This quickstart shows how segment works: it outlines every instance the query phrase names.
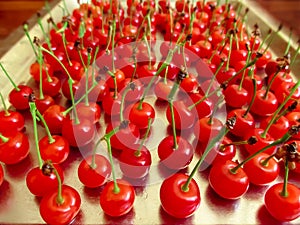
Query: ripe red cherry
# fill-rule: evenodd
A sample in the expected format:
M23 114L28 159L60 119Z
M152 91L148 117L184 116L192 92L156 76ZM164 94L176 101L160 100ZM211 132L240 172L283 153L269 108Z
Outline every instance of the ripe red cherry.
M176 129L188 129L192 127L195 123L196 117L194 112L196 111L192 110L191 110L187 107L185 102L183 101L174 101L173 104L174 113L175 121L175 125ZM166 116L169 123L172 124L172 120L170 107L168 107L166 111Z
M43 99L39 98L36 98L35 103L37 108L41 114L42 114L51 106L55 104L55 102L53 98L52 97L48 95L44 95L44 98Z
M194 179L192 179L188 187L188 191L183 191L182 187L189 177L185 174L177 173L164 180L160 188L160 199L162 207L168 214L176 218L187 218L191 216L198 209L200 205L201 199L199 187Z
M136 103L132 105L129 105L126 111L128 110L129 112L129 120L134 124L140 129L144 129L148 127L148 121L151 117L153 123L155 116L155 111L152 105L146 102L142 102L141 108L139 108L139 102Z
M63 122L66 118L63 114L63 113L65 110L66 109L62 106L58 105L55 104L55 105L49 107L43 114L43 116L48 126L51 133L52 134L59 134L62 132L62 128Z
M78 170L78 177L81 182L87 187L93 188L102 186L106 183L111 174L111 166L108 160L103 156L96 153L95 158L95 167L92 166L92 160L93 156L89 156L84 158L79 165Z
M242 87L240 89L239 85L233 84L232 84L228 86L223 92L225 99L227 105L232 107L235 108L240 108L248 103L249 99L249 96L247 90Z
M264 198L264 203L269 213L276 219L280 221L286 221L284 222L291 221L297 219L300 215L300 189L296 186L290 183L287 184L287 190L288 196L284 196L282 195L283 183L277 183L269 188L266 192Z
M253 116L249 113L248 112L245 116L246 110L244 109L234 109L227 114L227 118L231 118L235 116L236 118L235 126L229 131L233 134L238 137L244 138L248 132L254 128L255 124L255 122Z
M51 77L51 80L48 80L47 78L42 81L43 93L52 97L57 96L61 88L61 80L56 77Z
M289 120L284 116L280 116L280 118L274 123L273 123L268 131L268 132L274 139L278 139L282 137L283 136L288 132L290 125ZM270 116L268 117L263 119L260 123L260 128L265 129L271 120L272 116Z
M123 72L120 70L116 70L114 74L116 81L116 83L118 91L120 91L121 83L125 80L125 76ZM106 82L109 88L109 89L114 90L115 88L114 79L109 75L107 75L107 78Z
M49 176L45 175L39 167L34 167L27 173L26 178L26 183L27 187L32 194L40 197L45 195L51 191L56 190L57 190L58 186L58 183L55 174L52 172ZM53 164L53 165L57 171L63 183L64 179L64 176L63 171L59 165L57 164Z
M81 119L80 123L76 124L74 120L70 119L66 119L63 121L62 128L62 136L69 142L70 146L75 147L81 147L86 145L90 143L93 139L95 135L95 126L89 120L85 119Z
M9 102L18 110L25 110L29 108L29 97L33 92L32 88L26 85L18 85L19 90L13 89L9 94Z
M15 111L8 110L7 112L3 111L0 111L0 122L1 126L0 127L0 133L4 134L17 132L18 131L22 131L25 125L25 121L23 116L19 112Z
M264 163L264 159L265 161L269 156L269 155L265 153L261 153L259 154L253 158L244 165L244 170L248 176L250 183L257 185L266 185L274 181L278 177L279 173L279 168L278 163L274 160L276 159L272 158L266 163Z
M194 150L192 146L189 142L182 138L178 136L176 138L178 146L176 150L175 147L174 140L173 136L167 136L159 143L158 148L158 155L162 163L167 167L174 170L179 170L185 168L189 165L192 160L194 152Z
M118 92L116 97L114 93L114 92L110 92L103 98L102 102L102 106L105 113L106 114L111 116L115 116L119 115L120 111L121 101L122 97Z
M57 197L58 193L57 190L53 190L49 192L42 199L40 203L40 214L44 221L49 224L69 224L75 217L78 213L80 209L81 203L81 198L79 194L75 189L71 187L66 185L62 185L62 196L64 200L63 204L58 204L57 201Z
M65 161L69 155L70 149L68 141L63 137L58 135L53 135L52 137L54 140L54 142L50 144L48 136L43 137L39 142L40 153L43 160L51 160L52 163L56 163L59 164Z
M214 117L213 117L211 122L210 123L210 118L206 117L202 117L198 122L198 126L195 126L194 129L195 134L199 141L203 143L208 143L208 141L215 137L222 128L223 126L222 122L218 119Z
M190 93L196 90L198 86L198 83L196 78L193 74L189 73L187 77L181 81L180 86L182 90L183 91L187 93Z
M262 116L266 116L270 115L275 112L278 106L278 102L276 97L273 93L269 91L266 98L264 97L266 90L262 90L264 89L257 91L254 102L251 108L251 112L257 115Z
M202 101L195 106L195 107L197 111L197 115L199 119L204 117L208 117L211 116L212 112L213 104L211 100L207 98L203 100L203 98L204 96L199 93L191 93L189 96L194 104L198 102L198 101Z
M90 120L93 124L95 124L99 122L101 114L101 109L99 105L97 103L93 102L89 102L87 106L84 102L77 104L76 107L76 109L78 114L79 120L84 119Z
M245 194L249 187L249 180L247 175L242 168L240 168L234 173L230 170L233 169L236 165L237 167L237 163L228 160L224 163L222 163L214 164L211 169L209 175L209 181L210 185L214 190L217 194L226 199L237 199L241 197L241 196Z
M112 181L106 184L100 195L100 205L103 211L108 215L114 217L118 217L127 214L133 207L134 202L135 198L135 193L134 189L131 184L124 180L118 179L117 184L120 190L118 193L114 193L114 182Z
M40 80L40 65L37 61L33 63L32 63L30 67L30 75L32 76L35 81L39 82ZM51 76L53 75L53 72L50 64L46 63L45 62L42 66L42 77L44 80L47 76L47 72L48 73L50 77Z
M168 79L166 81L164 80L159 81L155 86L154 88L154 92L158 100L165 101L169 100L168 99L168 95L169 95L172 88L174 84L174 82Z
M24 159L26 158L29 153L29 141L28 136L21 132L17 132L12 134L8 134L4 139L0 138L0 161L6 164L14 164L18 163Z

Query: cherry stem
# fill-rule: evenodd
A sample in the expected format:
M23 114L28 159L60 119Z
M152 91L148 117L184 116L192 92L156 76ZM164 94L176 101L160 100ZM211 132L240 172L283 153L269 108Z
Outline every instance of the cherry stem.
M62 34L62 38L64 50L67 58L67 63L68 61L69 66L72 66L72 63L69 56L66 45L66 40L65 33L63 30ZM66 22L65 24L67 25L69 23Z
M224 61L222 60L219 65L212 78L207 89L205 93L205 95L206 97L209 93L212 87L217 75L222 68L224 64Z
M0 61L0 66L2 70L9 80L14 87L14 88L16 91L20 91L20 89L12 79L7 72L3 66L1 62Z
M46 133L48 137L48 143L51 144L55 142L55 140L52 136L48 126L43 116L39 111L40 110L36 109L36 114L44 126Z
M242 88L242 87L245 77L246 70L244 70L242 75L241 80L239 84L238 90L240 91ZM246 64L250 62L249 61L251 57L252 51L250 51L248 50L246 62ZM251 68L250 69L251 71Z
M230 169L231 173L235 174L239 168L240 168L246 163L261 153L272 147L283 143L289 140L292 136L289 132L280 138L281 139L276 140L270 144L262 148L253 154L248 157L236 166L234 168Z
M182 191L187 192L189 191L189 185L192 180L193 177L198 170L199 168L202 164L209 153L218 142L229 132L229 130L228 128L224 126L220 131L217 136L210 141L201 157L200 158L197 163L194 167L190 175L184 185L181 187Z
M289 36L289 40L287 45L286 48L284 55L287 55L289 52L291 44L292 32L292 28L290 28Z
M64 9L65 9L68 15L70 15L70 12L69 11L65 0L63 0Z
M40 27L46 42L51 52L53 53L52 48L52 47L48 34L46 33L42 24L42 23L39 13L38 15L37 22Z
M273 114L271 119L263 133L261 135L262 138L266 138L267 133L272 125L276 119L277 116L282 109L287 103L292 96L300 86L300 79L293 87L290 91L290 93L284 100L281 104Z
M282 27L281 23L280 25L275 33L272 33L274 34L270 36L270 39L265 49L262 54L265 54L273 41L276 36L282 28Z
M113 98L116 99L117 98L118 90L117 80L115 74L111 71L107 71L107 72L111 77L113 79L114 85L114 93Z
M89 92L88 91L89 87L89 67L85 67L85 80L86 78L85 85L85 93ZM87 64L88 65L90 65L91 59L91 55L90 51L88 51ZM85 105L88 106L89 106L89 95L87 94L85 96Z
M10 139L4 136L0 133L0 138L3 143L7 143Z
M248 140L244 140L242 141L233 142L226 144L222 144L220 145L220 149L223 149L229 146L235 145L233 146L248 144L249 143Z
M228 34L230 35L229 38L229 44L230 48L229 46L229 52L227 57L226 70L227 72L229 70L230 60L232 49L233 35L232 33Z
M220 96L218 99L218 100L213 109L212 113L209 118L208 123L210 125L214 124L213 123L213 121L214 115L215 115L220 104L223 102L224 98L225 97Z
M141 151L148 136L150 131L152 122L152 118L148 118L148 124L147 129L141 142L138 149L134 154L136 157L140 157L141 155Z
M267 167L269 162L276 154L275 152L274 154L273 154L269 156L265 159L262 161L261 160L261 165Z
M97 165L95 160L96 156L95 158L96 154L97 148L101 142L102 140L103 139L99 139L95 145L95 147L93 149L92 154L92 158L90 166L92 169L96 169Z
M43 164L43 160L40 153L39 142L38 138L37 121L37 116L36 114L37 110L36 106L34 102L29 102L30 110L32 116L33 122L34 139L35 139L36 150L39 166L40 169L42 169Z
M62 183L61 178L58 172L54 166L52 165L54 175L55 174L58 184L58 191L57 195L56 202L58 205L62 205L64 203L64 199L62 195Z
M4 99L4 98L1 92L0 93L0 97L3 107L5 115L5 116L9 116L10 114L10 112L9 112L5 102Z
M111 131L103 136L102 140L106 140L104 141L106 142L109 155L109 158L112 169L112 173L114 185L113 193L116 194L118 194L120 191L120 189L118 185L116 180L116 176L115 172L113 159L112 154L111 144L110 140L113 135L115 135L115 133L119 131L119 129L121 128L117 127Z
M37 59L38 57L38 55L35 48L32 40L29 34L28 25L29 24L25 23L23 25L23 29L25 34L28 39L31 46L36 57Z
M172 51L171 49L170 51L169 51L167 56L164 62L163 63L153 76L145 89L141 98L138 106L137 109L142 110L142 104L150 89L154 81L158 74L159 74L168 66L169 66L173 57L174 53L178 48L177 44Z
M125 89L123 95L122 93L122 97L120 107L120 122L124 121L124 115L123 111L124 113L124 108L125 98L127 94L131 89L130 90L130 85L127 85Z
M39 76L40 80L39 85L39 97L40 99L44 99L43 88L43 81L42 83L43 77L43 70L42 72L43 66L43 59L42 52L39 48L38 50L38 56L37 60L39 65Z
M272 85L275 80L275 79L279 73L281 69L279 67L273 76L271 80L267 86L267 88L263 97L263 99L267 99L268 95L269 92Z
M268 33L264 39L262 41L260 45L257 50L258 53L262 48L266 42L271 36L272 34L272 30L270 29Z
M288 181L289 170L288 163L289 163L288 159L285 159L285 174L284 179L283 188L280 194L281 196L286 198L287 196L288 198L288 193L287 189Z
M295 63L296 59L300 52L300 42L297 48L293 57L290 62L290 67Z
M112 47L111 51L112 57L112 69L113 73L115 73L115 69L114 54L115 41L116 29L116 21L117 20L113 19L112 30Z
M248 114L250 112L251 108L254 103L257 89L257 82L255 78L252 78L253 90L253 94L250 102L247 109L243 115L243 118L245 118Z

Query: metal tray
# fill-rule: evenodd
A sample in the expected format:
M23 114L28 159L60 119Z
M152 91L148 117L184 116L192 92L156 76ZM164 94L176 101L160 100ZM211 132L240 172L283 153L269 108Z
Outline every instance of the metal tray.
M79 150L73 149L67 161L62 164L65 172L65 183L76 188L82 197L82 204L80 212L73 222L75 224L281 224L270 216L263 205L263 194L268 187L258 187L251 184L248 191L241 199L233 201L225 200L217 196L207 183L208 171L198 172L195 178L199 186L202 198L200 207L192 217L180 220L172 218L163 211L160 205L159 190L162 180L171 173L158 163L156 148L161 138L168 132L164 116L165 104L156 104L159 120L154 123L152 135L147 143L152 155L153 165L147 178L135 187L136 199L133 210L125 216L118 218L112 218L104 214L99 205L99 196L102 188L90 189L83 186L77 176L77 168L83 154L91 149ZM0 187L0 224L39 224L44 223L39 213L39 198L34 197L27 189L25 181L26 173L33 167L37 165L33 140L31 117L28 112L24 112L26 119L26 133L31 139L31 153L26 159L17 165L9 166L4 166L5 174L5 181ZM29 83L32 87L35 83L30 79L29 66L35 59L26 37L22 36L3 56L0 60L8 71L18 83ZM255 22L259 23L263 33L270 28L276 29L279 23L272 18L253 1L244 1L245 5L250 8L249 21L250 28ZM274 44L273 52L279 54L283 51L287 38L286 32L282 31ZM53 17L58 20L63 16L58 2L53 1L51 13ZM6 98L12 87L8 84L5 77L1 76L0 89ZM30 30L31 36L41 36L38 26L34 24ZM299 175L291 173L290 180L300 187ZM67 2L70 10L78 6L75 0ZM199 157L194 157L188 171L192 169ZM291 224L300 224L300 218L291 222ZM49 15L44 14L43 22L45 23ZM98 151L105 152L105 145ZM105 123L102 114L101 126ZM299 65L293 71L299 72ZM296 45L294 41L292 46L295 50ZM99 134L104 132L103 125ZM40 130L40 135L44 134L44 130ZM142 185L151 181L150 185ZM121 173L117 171L119 178ZM154 101L150 97L149 101ZM283 180L281 176L278 180Z

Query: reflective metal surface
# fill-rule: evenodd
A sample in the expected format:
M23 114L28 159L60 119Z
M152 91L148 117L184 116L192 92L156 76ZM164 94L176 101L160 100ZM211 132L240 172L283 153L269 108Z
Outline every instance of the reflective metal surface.
M77 189L82 198L82 206L79 214L72 223L77 224L281 224L270 216L263 205L263 197L268 186L262 187L251 185L247 193L240 200L226 200L221 198L210 188L207 180L208 176L208 170L196 173L195 179L200 188L201 196L201 203L199 208L193 216L187 219L180 220L171 217L164 212L160 206L159 191L162 180L166 177L173 173L158 162L157 150L157 146L160 140L169 132L164 112L167 105L156 101L150 97L147 101L151 102L155 105L158 119L154 123L149 140L146 143L152 155L153 166L151 167L149 176L138 185L137 182L135 187L136 195L136 199L133 210L128 214L119 218L113 218L104 214L99 205L99 198L102 188L90 189L83 186L80 182L77 175L78 164L82 160L83 156L91 151L91 145L80 151L73 149L67 161L62 164L65 175L65 183ZM26 186L25 179L27 172L33 167L37 165L33 140L31 117L28 112L24 112L26 119L26 133L29 137L31 141L30 155L23 161L17 165L9 166L4 166L5 174L5 181L0 187L0 223L20 223L37 224L44 223L39 213L39 203L40 199L33 196L28 190ZM32 86L36 85L30 80L29 67L34 59L32 52L25 36L3 56L0 60L17 81L28 83ZM0 86L1 90L6 96L11 89L4 77L0 77ZM290 172L290 181L300 187L299 175ZM55 5L52 11L54 18L61 18L61 9ZM99 131L99 135L103 134L105 127L105 116L102 114ZM186 172L190 172L197 161L198 157L197 153L191 164ZM106 154L105 145L101 145L98 152L102 154ZM31 31L32 34L40 35L37 27L33 27ZM75 1L68 1L71 9L77 6ZM291 224L300 224L300 219L291 222ZM279 39L281 45L285 44L285 39ZM119 168L117 172L119 178L122 176ZM41 128L40 133L40 137L45 134ZM282 173L279 179L282 180ZM255 19L252 17L251 22ZM151 184L144 186L147 183Z

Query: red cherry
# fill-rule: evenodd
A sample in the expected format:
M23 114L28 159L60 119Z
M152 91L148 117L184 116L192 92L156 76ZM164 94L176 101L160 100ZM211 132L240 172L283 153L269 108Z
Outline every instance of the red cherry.
M204 117L198 120L198 126L195 126L194 128L196 136L200 142L204 143L208 143L208 141L215 137L222 128L223 126L222 122L218 119L214 117L213 117L211 122L210 123L210 118Z
M29 108L29 97L33 92L32 88L26 85L18 85L19 90L13 89L9 94L9 102L18 110L25 110Z
M249 187L249 180L247 175L242 168L239 168L234 174L231 170L237 166L237 163L228 160L224 163L222 163L214 164L211 169L209 175L209 181L210 185L214 190L217 194L226 199L238 199L247 192L247 191Z
M43 116L48 126L51 133L54 134L59 134L62 132L62 128L63 122L66 118L63 114L63 113L65 110L65 108L59 105L52 105L54 106L50 106L43 114Z
M68 80L65 80L63 84L62 85L61 89L63 94L67 100L71 100L72 99L71 97L70 88ZM79 92L82 83L78 81L74 81L72 85L72 89L74 97L79 97L77 93L78 90Z
M162 163L167 167L174 170L179 170L185 168L189 165L192 160L194 152L193 146L187 141L184 139L178 136L176 138L178 147L175 150L175 145L173 136L167 136L159 143L158 148L158 155Z
M23 116L19 112L15 111L8 110L7 113L4 111L0 111L0 125L1 123L0 129L0 133L4 134L17 132L18 131L22 131L25 125L25 121Z
M168 95L169 95L172 88L174 84L174 82L168 79L166 81L164 80L159 81L155 86L154 88L154 92L158 100L165 101L169 100L168 99Z
M80 104L76 105L76 108L80 122L83 118L84 119L90 120L93 124L99 123L100 118L101 114L101 109L99 105L97 103L89 102L87 106L85 103L78 103Z
M284 116L280 116L271 126L268 131L269 134L275 139L279 139L287 133L290 127L289 120ZM266 129L272 118L272 116L267 117L260 121L260 128L265 129Z
M264 160L266 160L269 156L269 155L265 153L261 153L259 154L253 158L244 165L244 170L248 176L250 183L257 185L266 185L274 181L279 175L279 168L278 164L273 157L268 162L264 164Z
M180 86L183 91L187 93L191 93L197 89L198 85L198 83L195 76L193 74L189 73L187 77L184 79L183 80L180 84Z
M95 128L93 124L89 120L85 119L81 119L80 123L76 124L74 120L70 119L66 119L63 121L62 128L62 136L69 142L70 146L75 147L81 147L91 143L95 135Z
M94 188L99 187L105 184L110 176L111 174L111 166L109 162L104 156L97 154L95 156L95 167L92 167L92 160L93 156L89 156L84 158L79 165L78 170L78 176L80 181L87 187Z
M52 137L54 141L55 142L51 143L50 144L48 136L43 137L39 142L40 153L43 160L49 160L53 163L59 164L65 161L69 155L70 150L68 141L63 137L57 135L53 135Z
M248 132L254 128L255 124L255 122L253 116L249 113L248 112L245 116L246 110L244 109L234 109L227 114L227 118L231 118L235 116L236 117L236 121L234 126L233 129L230 130L231 133L238 137L244 138L247 134Z
M293 82L293 78L292 77L289 73L285 72L278 72L278 73L272 82L272 84L270 90L274 91L283 83L288 83ZM276 73L274 73L268 76L268 85L270 85L271 80L272 80Z
M97 103L102 102L105 96L109 95L109 89L106 82L103 80L102 79L98 80L96 78L97 86L96 84L91 92L90 91L89 97L90 101L99 102Z
M125 98L125 101L130 102L134 102L138 101L142 97L144 90L144 86L142 82L138 79L135 79L131 80L131 78L127 78L125 79L124 79L120 86L121 86L120 91L121 89L121 94L129 84L130 83L134 84L134 88L132 91L131 88Z
M135 198L135 193L134 189L131 184L124 180L118 179L117 184L120 190L118 193L114 193L114 182L112 181L106 184L100 195L100 205L103 211L108 215L114 217L118 217L127 214L133 207L134 202Z
M239 85L233 84L232 84L228 86L223 92L225 99L227 105L232 107L235 108L240 108L248 103L249 99L249 96L247 90L245 90L242 86L240 89Z
M49 176L44 174L43 174L42 170L38 167L34 167L27 173L26 178L26 183L27 187L32 194L40 197L45 195L51 191L56 190L57 190L58 187L58 183L55 174L52 172ZM55 164L53 164L53 165L57 171L63 183L64 177L63 171L59 165Z
M125 80L125 76L123 72L120 70L116 70L114 74L116 81L116 83L118 91L122 90L121 89L121 83ZM111 76L107 75L107 79L106 82L108 86L111 90L114 90L115 88L114 80Z
M153 124L155 116L155 111L152 105L146 102L142 102L141 109L139 107L139 102L136 103L132 105L129 105L126 111L128 110L129 112L129 120L134 124L140 129L144 129L148 127L148 121L151 117Z
M48 80L47 78L42 81L43 91L44 94L53 97L57 96L61 88L61 80L56 77L51 77L51 80Z
M31 64L30 69L30 73L34 80L38 82L40 81L40 64L37 62L33 62L35 63ZM45 62L42 66L42 78L44 79L48 77L46 76L52 76L53 74L52 68L51 68L50 64L46 63ZM48 72L48 75L47 74Z
M24 159L26 158L29 153L29 137L24 134L20 132L18 132L11 134L7 134L7 140L1 140L0 138L0 161L6 164L16 164L20 162Z
M57 190L54 190L45 195L42 199L40 203L40 214L44 221L49 224L69 224L75 217L79 212L81 204L81 198L79 194L75 189L71 187L66 185L62 185L62 196L64 200L62 204L58 204L57 201L57 194L58 196Z
M264 203L269 213L276 219L280 221L291 221L297 219L300 215L300 189L296 186L290 183L287 184L287 190L288 196L282 196L283 183L277 183L270 187L266 192L264 198Z
M134 179L139 179L145 177L149 172L152 161L150 151L144 146L141 147L139 154L137 154L140 147L139 143L132 146L133 147L123 149L123 150L119 158L120 168L124 176Z
M160 188L160 199L162 207L168 214L176 218L187 218L191 216L198 209L200 205L201 199L199 187L194 179L192 179L188 187L188 191L183 191L182 187L189 177L185 174L177 173L164 180Z
M114 92L110 92L103 98L102 102L102 106L105 113L106 114L111 116L115 116L119 115L120 111L121 101L122 97L118 92L117 96L113 96L116 94Z
M282 103L290 93L290 90L294 87L295 83L293 82L284 82L280 84L275 91L275 95L279 103ZM291 97L286 104L289 105L293 103L295 99L299 99L300 97L300 88L298 88Z
M196 118L194 111L189 109L184 101L174 101L173 104L174 113L175 121L175 125L176 129L182 130L184 129L188 129L194 126ZM166 116L169 123L172 124L171 110L169 106L166 111Z
M262 116L267 116L273 114L276 110L278 106L278 102L276 97L272 92L268 92L266 98L264 97L266 92L266 90L258 90L256 93L255 99L253 104L251 108L251 112L257 115Z
M204 117L208 117L211 116L212 112L213 103L207 98L203 100L203 98L204 96L199 93L191 93L189 96L193 102L194 104L201 100L201 102L195 106L195 107L197 111L197 115L199 119Z
M55 104L55 103L54 99L50 96L45 94L43 99L37 98L36 97L35 103L38 110L41 114L42 114L51 106Z

